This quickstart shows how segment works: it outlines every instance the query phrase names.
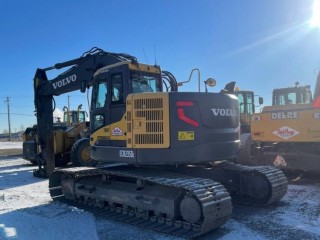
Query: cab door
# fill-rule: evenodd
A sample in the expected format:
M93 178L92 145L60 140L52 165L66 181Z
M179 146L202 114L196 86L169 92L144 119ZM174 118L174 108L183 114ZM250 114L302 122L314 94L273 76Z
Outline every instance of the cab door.
M108 127L110 124L110 112L111 96L110 92L111 86L109 78L109 73L104 73L99 76L96 80L93 85L92 92L92 96L90 116L90 131L91 135L97 133L98 133L99 137L96 143L98 145L105 145L110 146L110 137L108 133Z
M125 92L126 86L123 79L123 72L121 68L111 69L107 72L100 74L95 80L93 87L90 119L91 123L91 134L95 133L98 137L97 145L122 147L126 146L126 139L125 135L126 131L125 110L126 112L125 99L126 95Z
M126 146L126 126L127 124L125 116L126 111L126 107L125 103L127 95L125 89L127 89L126 82L124 79L123 72L111 72L109 76L110 76L111 90L110 116L111 129L110 130L111 135L110 138L111 139L110 144L111 146L124 147Z

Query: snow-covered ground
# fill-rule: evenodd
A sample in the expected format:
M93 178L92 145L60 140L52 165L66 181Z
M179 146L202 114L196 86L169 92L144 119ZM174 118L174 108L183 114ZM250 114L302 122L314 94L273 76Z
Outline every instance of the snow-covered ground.
M22 142L20 141L16 142L12 141L14 142L6 141L2 141L4 142L0 142L0 149L22 149Z
M172 236L168 236L155 232L112 220L99 218L95 218L92 214L65 204L52 202L48 190L48 180L32 177L32 170L36 168L18 156L0 156L0 239L47 239L52 240L57 239L61 240L74 239L127 239L131 240L142 239L180 239ZM288 192L280 203L275 206L264 208L234 206L232 218L224 225L218 229L202 237L202 239L236 240L253 239L282 239L298 240L303 239L320 239L320 183L314 181L308 184L290 184ZM4 143L0 142L0 148L4 147Z

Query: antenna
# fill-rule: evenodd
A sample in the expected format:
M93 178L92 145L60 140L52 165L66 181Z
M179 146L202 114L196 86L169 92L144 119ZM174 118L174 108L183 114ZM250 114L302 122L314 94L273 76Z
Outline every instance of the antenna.
M147 65L148 63L148 62L145 52L144 48L143 51L144 55Z
M157 60L156 51L156 47L154 43L154 51L155 61L155 65L157 65Z

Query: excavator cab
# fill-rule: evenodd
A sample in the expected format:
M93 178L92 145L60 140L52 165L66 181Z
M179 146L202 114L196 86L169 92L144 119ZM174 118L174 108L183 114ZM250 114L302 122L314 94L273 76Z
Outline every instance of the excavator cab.
M126 99L128 95L132 93L153 92L162 92L162 83L161 72L159 68L140 64L134 64L127 62L124 62L108 66L101 69L95 74L95 80L93 84L92 91L91 118L91 134L104 126L121 121L126 111ZM123 130L125 123L121 123L121 127L120 125L115 128L106 130L111 134L103 141L107 141L111 146L125 146L125 138Z
M284 88L276 89L273 90L273 106L281 106L293 104L309 104L313 102L312 97L311 88L310 90L310 85L303 86L299 86L298 82L295 83L295 87Z
M255 96L253 91L249 91L241 90L240 92L237 86L234 93L237 97L239 101L240 111L240 112L241 134L246 133L250 133L250 127L251 117L255 112L255 107L257 107L255 104ZM260 105L264 104L263 103L263 98L259 96L258 100Z
M63 122L65 122L69 124L76 124L82 122L86 122L87 112L83 111L65 111L64 113L64 117Z

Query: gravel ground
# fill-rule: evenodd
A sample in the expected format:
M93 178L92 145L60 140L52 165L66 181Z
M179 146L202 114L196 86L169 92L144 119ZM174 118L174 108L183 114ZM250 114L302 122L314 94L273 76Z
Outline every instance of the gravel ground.
M154 239L180 239L172 236L168 236L134 226L112 220L100 218L95 218L92 214L65 204L51 202L48 190L48 179L32 178L32 171L35 167L21 158L21 148L13 147L7 150L0 149L0 239L57 239L61 240L68 239ZM274 239L281 240L320 239L320 185L319 176L314 175L310 178L306 175L297 175L291 174L288 192L282 200L274 206L262 208L234 205L232 217L226 224L202 237L200 239L217 239L224 240L235 239L239 240L246 239Z

